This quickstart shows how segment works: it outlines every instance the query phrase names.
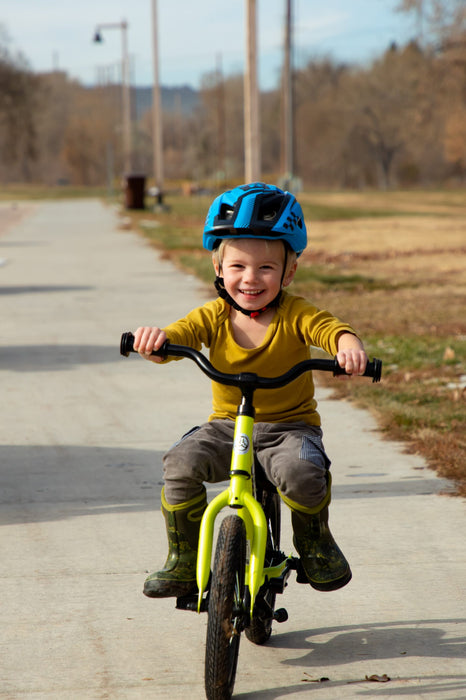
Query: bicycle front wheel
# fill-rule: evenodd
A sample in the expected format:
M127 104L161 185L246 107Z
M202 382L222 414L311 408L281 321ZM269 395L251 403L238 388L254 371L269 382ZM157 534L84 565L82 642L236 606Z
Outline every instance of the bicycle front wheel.
M239 651L240 637L244 624L244 616L243 601L245 585L245 572L246 544L245 527L242 519L235 515L226 517L221 524L217 544L209 596L205 667L205 687L207 700L230 700L233 692Z

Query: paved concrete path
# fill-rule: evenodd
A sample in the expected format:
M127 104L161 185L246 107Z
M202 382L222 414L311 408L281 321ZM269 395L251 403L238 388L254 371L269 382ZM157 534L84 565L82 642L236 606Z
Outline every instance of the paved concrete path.
M0 698L202 699L206 617L174 610L173 601L150 601L140 594L146 571L164 562L165 534L159 508L162 452L186 429L209 414L209 382L187 361L156 368L137 357L119 358L120 333L143 324L165 324L204 300L197 281L179 274L138 236L119 229L116 212L96 200L37 203L0 236L0 387L1 609ZM280 602L289 609L289 622L276 626L269 645L261 649L242 639L235 697L254 700L291 699L393 698L466 699L465 503L442 493L451 487L435 477L418 457L404 454L402 447L382 440L371 417L347 403L331 401L322 393L320 405L325 425L326 447L333 460L334 490L331 528L351 562L355 579L342 591L323 595L292 581ZM289 523L285 513L284 546L291 549ZM365 681L373 674L392 678L387 684Z

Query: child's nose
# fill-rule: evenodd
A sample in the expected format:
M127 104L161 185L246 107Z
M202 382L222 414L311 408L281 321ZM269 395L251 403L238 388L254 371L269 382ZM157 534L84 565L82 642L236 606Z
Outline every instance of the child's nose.
M248 282L255 281L257 278L257 273L254 267L246 267L244 272L245 280L246 281L250 281Z

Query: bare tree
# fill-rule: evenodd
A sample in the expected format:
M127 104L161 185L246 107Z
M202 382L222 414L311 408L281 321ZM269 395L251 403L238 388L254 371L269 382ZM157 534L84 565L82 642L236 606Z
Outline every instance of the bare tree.
M445 50L458 42L464 43L464 34L466 27L466 4L464 0L401 0L396 7L397 11L408 13L415 13L417 18L417 40L421 46L428 44L441 50Z
M391 185L392 171L396 158L409 147L409 143L413 138L413 127L417 119L417 112L419 104L419 88L422 81L422 74L424 63L422 53L414 45L401 52L393 47L365 73L360 73L354 81L357 86L353 93L353 128L358 131L378 166L383 188Z
M119 137L120 116L121 110L114 109L114 97L112 89L101 88L97 90L86 89L75 85L70 98L70 113L63 139L63 159L69 169L71 180L80 184L89 185L103 184L109 177L109 161L113 161L113 173L121 173L123 168L123 154L119 145L121 141Z
M0 29L0 124L1 174L4 179L17 178L27 181L31 178L31 163L37 158L37 138L35 122L34 118L36 103L40 90L40 83L30 70L24 57L20 54L12 55L8 48L8 38L4 29Z

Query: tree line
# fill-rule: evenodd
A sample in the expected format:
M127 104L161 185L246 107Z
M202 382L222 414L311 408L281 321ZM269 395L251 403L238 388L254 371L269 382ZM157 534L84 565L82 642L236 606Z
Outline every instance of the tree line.
M466 179L466 3L462 0L402 0L398 9L417 16L417 35L407 46L391 46L367 67L344 65L329 58L310 59L307 64L293 71L294 175L308 186L355 188L367 187L424 186L464 183ZM122 172L121 91L117 84L87 88L60 72L38 75L31 72L23 56L11 54L5 34L0 33L0 180L4 182L72 183L78 185L103 185L118 178ZM189 113L177 108L163 114L164 171L167 179L197 181L217 179L241 180L244 172L243 111L243 80L241 75L226 77L214 72L203 77L197 105ZM283 175L281 89L260 94L262 171L265 177L276 179ZM152 117L149 110L141 114L132 113L133 171L152 174Z

